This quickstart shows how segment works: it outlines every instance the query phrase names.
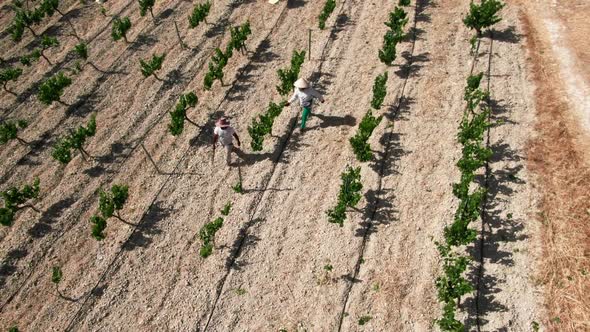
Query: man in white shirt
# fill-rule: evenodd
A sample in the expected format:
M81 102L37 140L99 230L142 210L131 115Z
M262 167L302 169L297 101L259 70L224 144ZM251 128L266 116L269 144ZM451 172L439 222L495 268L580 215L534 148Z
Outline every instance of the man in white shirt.
M218 141L220 142L222 146L226 149L226 159L227 165L231 165L231 154L234 150L233 139L235 137L238 147L241 145L240 140L234 128L230 126L230 123L228 119L223 117L216 122L216 126L214 130L213 143L213 155L215 152L215 148Z
M310 84L304 78L300 78L294 83L295 91L291 98L287 102L286 106L288 106L297 99L299 99L300 106L303 108L301 123L301 130L305 129L305 125L308 117L311 112L312 106L312 102L314 98L318 98L323 104L325 101L321 94L310 86Z

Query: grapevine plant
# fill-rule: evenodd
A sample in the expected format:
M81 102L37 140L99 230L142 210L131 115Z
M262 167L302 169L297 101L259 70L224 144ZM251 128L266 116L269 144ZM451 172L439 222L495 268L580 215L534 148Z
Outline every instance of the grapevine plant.
M111 35L114 41L117 41L123 38L127 44L129 42L126 35L128 31L131 27L131 22L129 18L130 17L123 17L122 19L116 16L113 20Z
M161 69L162 65L163 62L166 56L166 53L161 54L163 55L158 56L157 54L153 54L151 59L149 61L145 61L141 59L139 60L140 64L140 68L143 76L147 78L148 77L152 75L158 80L162 80L156 75L156 71Z
M22 70L23 69L10 67L11 68L7 68L0 71L0 84L2 84L4 90L10 93L12 93L7 87L8 82L12 81L16 81L22 74Z
M50 64L51 64L51 62L44 53L46 50L50 48L59 46L59 42L56 37L53 37L43 36L41 42L41 48L39 51L40 55Z
M249 21L242 25L243 26L230 27L230 37L231 35L230 44L232 49L240 51L243 55L247 51L245 43L247 37L251 34L251 30Z
M323 30L325 27L325 23L326 21L334 10L336 6L336 4L335 0L327 0L319 17L319 28Z
M39 89L38 97L41 102L49 106L55 101L63 103L60 98L63 93L65 88L71 85L72 81L69 77L65 76L61 71L54 76L48 79L42 83Z
M35 48L31 53L24 55L20 58L20 62L25 66L31 66L33 61L39 61L37 60L41 57L41 53L39 48Z
M74 52L82 59L87 60L88 58L88 44L85 42L80 42L80 43L74 46Z
M15 8L15 16L8 30L13 40L17 42L21 41L24 34L25 28L29 30L35 37L36 35L32 27L35 25L39 24L42 20L45 14L39 7L33 10L29 10L21 8Z
M478 37L482 36L482 30L488 28L501 21L501 17L498 16L499 11L506 5L498 0L481 0L480 5L471 1L470 6L470 10L466 17L463 20L464 24L469 28L475 30Z
M200 249L199 253L201 257L206 258L212 254L213 250L215 235L218 230L223 226L224 219L221 217L215 218L215 220L204 225L199 232L199 237L203 242Z
M152 18L153 20L154 18L153 9L154 3L155 5L155 0L138 0L139 5L140 9L140 16L143 17L147 14L148 10L150 14Z
M402 41L404 35L403 30L408 21L407 14L404 10L398 7L395 7L394 11L390 12L389 17L389 21L384 23L389 29L384 36L383 48L378 52L379 60L389 66L393 63L396 58L396 47L398 43Z
M474 54L476 51L479 39L482 35L484 29L488 28L501 21L501 17L498 16L499 11L506 5L498 0L482 0L480 4L477 4L471 1L470 6L470 11L463 20L465 26L476 31L476 33L470 40L471 49L469 53Z
M59 4L59 0L42 0L40 4L40 8L44 13L50 17L53 16L54 12L58 12L63 18L64 14L58 9Z
M488 107L480 105L483 99L488 98L488 93L481 90L479 86L484 73L472 75L467 79L464 97L466 106L456 139L462 146L462 156L456 164L461 173L460 182L453 184L453 194L460 200L452 223L444 228L444 243L437 243L438 250L443 260L443 275L437 278L436 283L439 301L443 303L443 315L437 322L442 331L464 331L464 326L454 315L462 297L475 289L464 276L469 264L470 258L458 253L457 248L467 246L477 238L477 231L469 226L479 218L482 212L482 203L486 194L485 189L478 186L474 180L476 172L485 166L492 154L491 150L484 145L484 135L490 124L488 120L490 112Z
M92 114L90 119L86 127L82 126L78 127L76 130L72 130L69 134L59 139L53 147L52 157L63 164L69 163L72 159L72 150L78 150L85 159L90 156L83 147L88 137L93 137L96 132L96 115Z
M338 196L338 201L335 207L327 211L328 218L329 222L338 224L341 228L346 218L346 209L355 207L362 197L360 193L363 187L361 183L360 167L353 168L347 165L346 171L341 174L341 178L342 182Z
M295 81L298 79L302 64L304 63L306 53L303 50L299 52L294 51L291 59L290 68L286 69L279 69L277 72L280 80L280 84L276 88L280 95L284 97L288 95L293 89Z
M19 120L15 122L9 120L0 124L0 145L6 144L8 142L15 139L21 143L27 145L28 143L22 139L18 137L18 131L24 129L28 126L28 122L24 120Z
M195 5L191 14L188 18L190 28L196 28L201 22L205 22L206 24L206 17L208 16L211 6L211 5L210 1L208 1L203 4L199 4Z
M129 197L127 185L120 185L114 184L109 192L106 192L101 190L99 194L99 214L95 214L90 218L91 228L91 233L94 238L99 241L105 238L104 230L107 228L107 220L112 217L114 217L124 222L120 215L120 210L122 210Z
M374 129L378 126L382 119L382 116L374 117L371 110L369 110L362 119L356 134L349 140L354 152L356 156L358 161L365 162L371 160L373 156L373 152L371 151L370 146L367 142L371 135Z
M204 78L204 90L210 90L215 80L219 80L223 86L223 70L232 56L234 50L245 50L245 43L249 35L251 34L250 24L248 21L238 27L231 27L231 41L228 43L224 52L219 48L215 48L215 53L209 63L209 69Z
M252 139L251 146L254 151L262 151L263 145L264 137L272 132L272 128L275 118L279 115L286 104L286 102L284 101L276 105L274 102L270 102L268 107L265 113L258 116L258 119L253 119L251 124L248 128L248 133Z
M388 74L386 71L385 73L376 77L374 82L373 89L373 97L371 103L372 108L376 109L376 110L380 109L386 96L387 92L386 86L388 78Z
M170 132L173 136L177 136L183 133L184 128L184 124L185 120L192 124L196 126L196 124L189 119L186 114L188 108L195 107L198 101L198 98L195 93L191 92L190 93L181 95L177 104L174 110L170 112L171 120L170 124L168 126Z
M7 226L11 226L14 220L15 214L20 210L27 207L35 209L31 204L24 204L29 200L38 198L40 189L40 181L37 177L31 185L25 185L21 188L11 187L0 193L0 195L3 199L4 207L0 208L0 224Z

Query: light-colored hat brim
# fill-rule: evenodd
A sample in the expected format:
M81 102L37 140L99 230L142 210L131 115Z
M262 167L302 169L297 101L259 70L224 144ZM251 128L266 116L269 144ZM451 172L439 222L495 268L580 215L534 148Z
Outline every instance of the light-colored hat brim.
M219 120L219 121L216 122L216 126L220 127L221 128L225 128L230 126L230 122L228 120L224 121Z
M278 0L269 0L268 2L271 4L276 4L280 1Z
M300 89L304 89L309 87L309 83L305 80L306 79L300 78L294 84L295 87Z

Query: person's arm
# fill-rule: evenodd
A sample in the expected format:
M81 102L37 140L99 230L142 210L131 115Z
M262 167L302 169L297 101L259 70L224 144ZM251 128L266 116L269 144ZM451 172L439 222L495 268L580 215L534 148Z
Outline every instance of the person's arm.
M323 104L325 101L325 100L321 94L316 90L312 88L310 90L310 95L311 95L316 98L318 98Z
M213 150L215 150L216 144L218 140L218 134L214 133L213 140Z
M241 145L240 140L237 134L237 132L236 134L234 131L233 136L237 141L237 144L239 148Z
M298 92L296 89L295 91L291 97L287 102L285 106L289 106L297 97L298 96Z

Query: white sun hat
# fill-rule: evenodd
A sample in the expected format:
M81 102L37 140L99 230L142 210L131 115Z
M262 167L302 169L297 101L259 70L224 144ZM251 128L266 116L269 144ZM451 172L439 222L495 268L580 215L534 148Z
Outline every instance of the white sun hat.
M269 0L267 1L271 4L276 4L280 1L278 0Z
M308 81L303 78L299 78L294 84L295 87L300 89L304 89L309 87L310 86L308 82Z

